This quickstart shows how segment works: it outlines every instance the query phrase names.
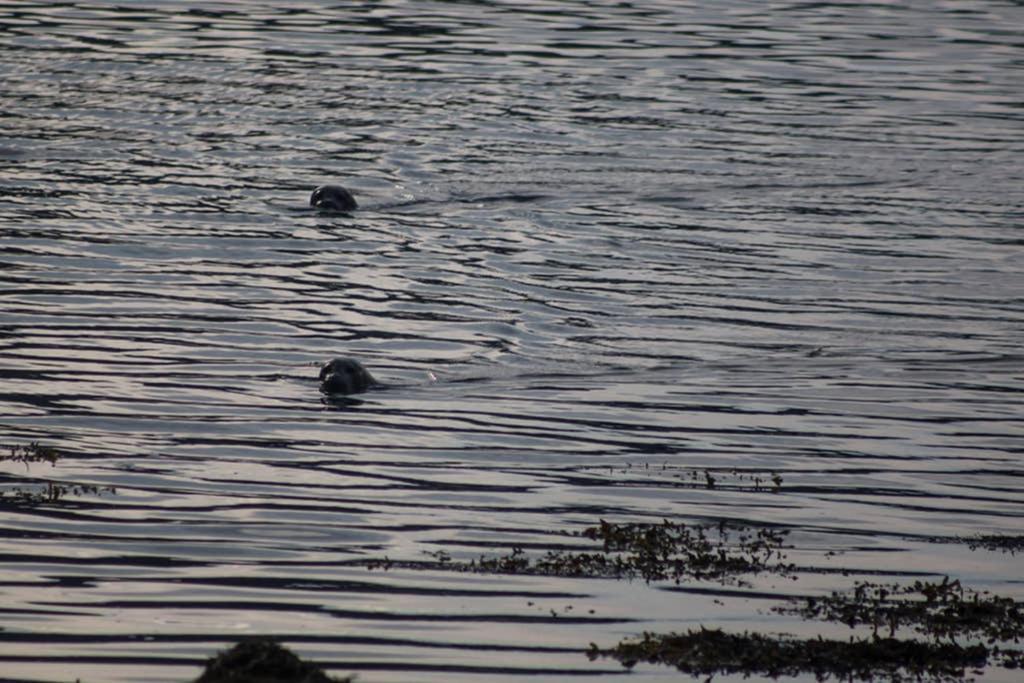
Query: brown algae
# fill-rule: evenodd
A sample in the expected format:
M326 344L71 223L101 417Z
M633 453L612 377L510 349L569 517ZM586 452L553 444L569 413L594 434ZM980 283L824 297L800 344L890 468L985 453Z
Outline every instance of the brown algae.
M908 586L858 582L850 592L835 592L824 598L807 598L773 610L779 613L873 629L870 636L845 640L807 639L757 633L729 633L716 629L702 629L681 634L644 633L640 639L626 639L613 648L601 649L592 643L589 657L613 657L629 668L640 662L668 664L694 676L735 673L760 674L773 677L812 673L820 682L827 679L905 681L968 681L968 671L994 665L1012 669L1024 667L1024 650L999 646L998 642L1019 642L1024 635L1024 612L1015 600L965 588L958 581L947 578L934 582L917 581ZM921 639L897 639L898 631L909 629L925 638ZM976 641L965 646L957 642L957 638Z
M983 645L962 646L951 643L932 643L887 638L875 639L826 640L821 638L801 639L755 633L729 633L719 629L702 629L680 634L662 634L644 633L640 639L624 641L611 649L601 649L592 643L589 658L608 657L616 659L629 669L641 662L670 665L689 675L712 676L718 674L762 675L772 677L812 674L819 682L833 679L848 681L964 681L968 671L987 666L993 653Z
M645 523L616 524L603 520L597 525L567 535L601 543L593 550L550 550L540 557L529 556L522 548L513 548L511 552L500 556L484 556L466 562L453 560L444 550L434 553L437 568L470 572L626 579L642 579L648 582L670 580L680 583L684 580L740 581L739 575L760 572L791 573L794 565L786 563L783 544L787 531L734 526L723 523L708 527L675 522L666 519L657 524ZM423 566L412 563L395 562L385 559L368 563L370 569L398 566Z
M910 586L858 582L850 592L835 592L824 598L804 598L799 604L776 607L775 612L845 624L852 628L863 625L870 626L876 638L883 628L891 639L901 629L909 629L936 642L944 640L955 642L957 638L981 639L991 644L1000 641L1019 642L1024 635L1024 611L1015 600L963 587L959 580L950 580L948 576L937 582L916 581Z
M110 494L116 493L116 489L110 486L102 487L87 484L69 483L37 479L23 480L19 477L8 477L0 474L0 505L31 506L56 503L68 497ZM61 458L56 449L33 442L27 445L0 446L0 451L8 451L0 456L0 462L12 462L24 464L27 471L32 463L48 463L55 467ZM14 483L10 484L5 483L8 478L12 479Z
M9 452L6 455L0 454L0 462L20 462L26 464L37 462L48 462L54 466L60 457L55 448L40 445L38 442L33 442L26 445L18 445L0 446L0 451L5 450Z
M685 633L646 634L603 650L592 643L587 656L615 658L629 668L640 662L671 665L690 675L732 674L778 676L809 674L820 680L907 681L969 681L971 673L988 666L1024 668L1024 652L1004 645L1024 638L1022 606L1012 599L972 590L947 577L939 581L917 581L909 585L857 582L852 590L814 598L794 599L772 611L789 615L871 629L871 633L837 640L749 632L735 633L703 628ZM737 525L697 526L674 522L616 524L601 519L599 524L567 535L601 544L592 550L556 549L536 557L519 548L500 556L485 556L466 562L453 560L446 551L437 551L432 567L457 571L670 581L709 580L740 583L742 574L769 572L792 577L796 569L784 556L786 531ZM908 630L918 637L897 638ZM375 566L391 566L388 560Z

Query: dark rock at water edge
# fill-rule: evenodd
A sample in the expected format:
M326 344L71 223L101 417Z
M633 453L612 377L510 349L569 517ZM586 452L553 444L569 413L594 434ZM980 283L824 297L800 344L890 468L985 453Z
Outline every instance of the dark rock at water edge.
M220 653L208 661L203 672L193 683L351 683L352 678L336 678L328 676L315 664L303 661L291 651L270 639L260 638L240 642L229 649Z

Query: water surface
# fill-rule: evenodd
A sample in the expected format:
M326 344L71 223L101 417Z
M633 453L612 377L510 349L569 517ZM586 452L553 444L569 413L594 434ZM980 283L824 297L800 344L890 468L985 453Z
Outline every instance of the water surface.
M1024 284L1021 225L1024 218L1024 10L1019 3L591 2L565 4L390 2L298 8L256 3L0 3L0 442L57 447L58 464L0 463L0 662L5 676L20 680L184 681L206 656L245 635L275 634L300 653L367 682L611 679L624 670L580 652L637 633L710 625L817 633L822 628L768 614L763 591L806 596L850 585L839 568L894 578L948 571L973 586L1023 598L1018 558L931 539L1024 531ZM657 521L664 517L698 523L771 524L790 531L791 558L809 569L799 581L753 576L751 589L474 574L407 568L367 571L366 559L427 560L440 549L461 560L522 547L540 552L596 520ZM317 364L342 353L358 357L391 387L346 403L327 403L316 390ZM351 186L363 208L349 217L307 211L311 189L328 181ZM41 504L15 500L15 491L43 493L47 484L83 487ZM706 467L720 473L716 489L696 485ZM646 678L676 680L674 671L639 667Z

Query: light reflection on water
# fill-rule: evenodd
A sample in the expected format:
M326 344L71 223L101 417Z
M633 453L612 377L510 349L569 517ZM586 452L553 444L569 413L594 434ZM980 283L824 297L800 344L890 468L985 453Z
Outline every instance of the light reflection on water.
M0 188L0 431L4 443L45 442L63 454L57 465L3 463L4 492L59 483L98 486L43 505L4 504L0 515L1 659L6 676L111 680L186 680L214 649L245 634L278 634L299 651L369 681L559 679L570 673L617 674L619 665L585 659L580 650L642 631L724 623L799 631L808 626L761 613L753 592L669 593L640 583L458 574L436 570L367 571L365 559L423 560L441 549L462 560L519 546L543 550L598 519L766 522L788 528L804 566L900 574L942 570L1019 597L1014 557L929 541L932 537L1021 532L1022 322L1019 224L1022 212L1020 8L1012 4L852 5L647 3L643 8L592 2L560 10L540 5L397 3L310 10L224 3L199 11L159 2L134 11L107 5L5 3L0 9ZM345 403L324 402L316 390L317 363L340 353L356 355L390 386ZM315 215L304 208L311 188L328 180L352 186L364 208L351 217ZM797 584L760 576L752 589L809 594L845 586L838 574L806 573ZM734 484L707 490L692 473L710 466Z

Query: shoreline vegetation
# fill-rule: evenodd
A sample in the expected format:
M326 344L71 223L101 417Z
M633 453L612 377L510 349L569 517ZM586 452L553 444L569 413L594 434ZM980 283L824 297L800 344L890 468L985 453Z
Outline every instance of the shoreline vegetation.
M845 625L855 632L846 639L800 638L782 633L734 632L702 627L682 633L643 633L606 648L593 643L583 652L589 659L612 658L629 670L641 663L672 666L685 675L706 677L728 674L759 675L774 678L808 674L819 680L955 683L969 680L988 666L1024 670L1024 603L964 586L947 575L939 580L904 584L861 581L825 597L783 598L770 611L803 620ZM429 561L392 560L387 557L360 562L369 570L404 569L626 580L642 580L648 583L706 581L747 586L746 575L769 574L795 581L802 570L787 560L787 530L766 525L758 527L723 521L701 526L665 519L657 523L601 521L580 531L565 532L566 546L535 553L516 546L506 553L456 561L444 550L433 552ZM256 637L241 641L211 658L195 683L351 683L354 677L332 678L314 663L305 662L274 639ZM116 493L115 489L29 477L6 475L0 482L0 506L59 506L69 503L68 497ZM941 537L922 539L932 543L961 543L973 551L1017 553L1024 549L1024 536L979 535L974 537ZM0 462L56 467L62 457L56 449L35 443L0 447ZM777 492L783 488L782 478L774 472L763 475L746 474L760 490ZM709 488L716 486L721 473L695 472L686 478Z

